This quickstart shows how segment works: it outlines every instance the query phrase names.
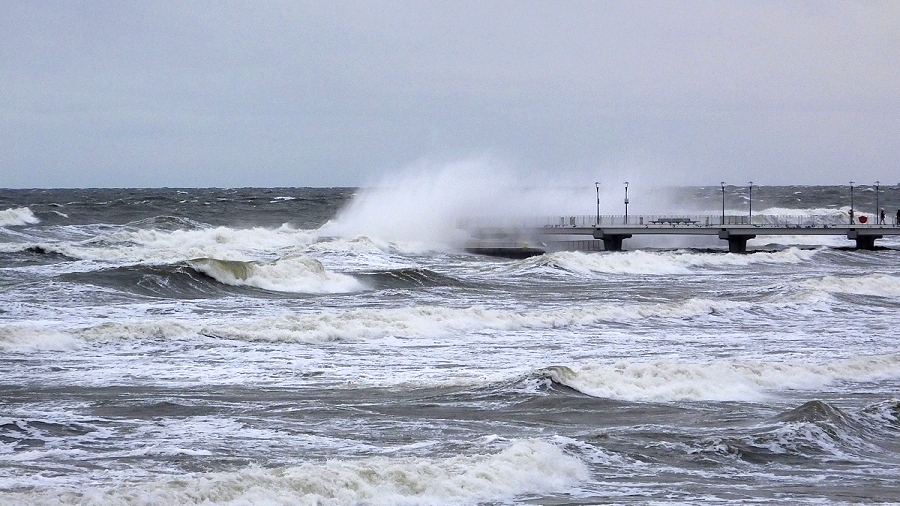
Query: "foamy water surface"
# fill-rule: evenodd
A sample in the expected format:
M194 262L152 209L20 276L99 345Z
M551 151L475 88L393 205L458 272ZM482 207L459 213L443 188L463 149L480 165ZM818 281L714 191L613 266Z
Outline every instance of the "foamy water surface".
M900 350L897 346L900 242L885 238L879 251L857 252L827 239L763 238L751 243L750 255L727 254L726 249L656 248L611 253L561 251L518 261L470 255L458 247L459 233L379 233L369 222L392 223L385 199L397 197L388 191L245 189L19 192L0 201L0 504L548 504L746 502L798 503L899 502L895 476L900 469ZM760 190L761 208L788 209L802 216L839 215L842 210L808 187L809 204L797 209L795 188ZM433 223L452 227L466 200ZM683 190L702 200L701 189Z

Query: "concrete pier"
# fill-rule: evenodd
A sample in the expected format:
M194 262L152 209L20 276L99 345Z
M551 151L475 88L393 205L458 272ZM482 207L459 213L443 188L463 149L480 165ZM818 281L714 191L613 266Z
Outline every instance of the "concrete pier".
M734 253L746 253L746 247L748 240L756 237L756 234L736 233L727 229L721 229L718 234L719 239L728 240L729 252Z
M619 217L603 216L598 224L594 217L561 217L554 223L541 226L526 223L518 227L495 224L489 227L470 227L469 231L475 237L486 237L480 231L489 230L496 239L505 234L529 237L533 244L544 244L556 241L570 241L591 238L602 241L605 251L622 251L626 239L639 235L692 235L715 236L727 242L729 253L747 253L747 241L758 236L803 236L807 235L842 236L855 242L856 248L862 250L875 250L875 241L884 237L900 235L900 228L896 225L886 225L828 222L820 217L753 216L752 222L747 216L694 216L690 217L640 216Z

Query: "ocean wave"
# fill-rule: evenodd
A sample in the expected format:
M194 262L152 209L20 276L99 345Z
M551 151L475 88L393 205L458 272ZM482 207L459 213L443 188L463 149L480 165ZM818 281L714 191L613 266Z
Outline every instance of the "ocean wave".
M166 230L148 229L122 229L97 235L85 241L62 241L44 246L69 257L92 261L133 264L143 263L168 264L198 258L215 258L227 260L246 261L262 258L272 258L289 254L315 241L315 236L311 233L284 226L276 229L256 228L242 229L225 227Z
M552 366L537 372L557 383L594 397L631 401L650 401L665 402L690 400L719 401L760 401L768 398L776 391L820 388L838 381L867 381L900 377L900 355L861 357L821 364L722 361L706 363L690 363L671 361L637 362L622 362L611 364L595 364L574 368L566 366Z
M681 251L635 251L602 253L558 252L518 261L515 268L528 270L543 267L553 268L582 275L595 273L610 274L666 275L691 274L698 268L737 267L763 263L770 264L796 264L810 261L816 254L816 250L807 250L796 248L790 248L777 252L758 252L746 255L738 255L714 253L697 253Z
M356 460L333 460L304 463L293 467L264 468L254 465L238 471L198 474L175 477L162 477L140 482L78 488L37 486L29 490L6 493L0 497L0 504L102 504L106 505L171 504L307 504L314 505L363 504L382 505L468 504L489 501L508 501L525 494L545 494L564 491L589 478L588 468L582 461L550 443L534 439L516 441L496 453L461 455L445 458L398 458L374 457Z
M12 208L0 211L0 227L22 226L26 225L39 223L40 221L28 207L22 207L20 208Z
M611 305L542 311L520 312L475 306L460 308L421 306L401 308L354 309L337 312L323 312L312 314L288 314L235 325L226 323L206 326L203 331L220 337L244 340L316 342L369 340L393 337L408 337L430 339L452 337L464 333L473 333L496 330L511 331L526 329L554 329L593 324L600 321L626 321L644 318L681 318L709 314L717 309L723 312L729 307L738 307L737 303L691 299L686 302L629 306Z
M883 416L895 423L897 419L898 401L894 400L881 402L858 410L845 410L822 400L813 400L784 412L757 427L750 434L705 438L696 444L688 453L740 459L750 463L767 465L799 458L810 459L839 459L844 462L870 462L885 457L885 450L897 436L896 428L885 428Z
M70 333L48 327L23 324L2 324L0 328L0 350L12 352L57 351L64 351L76 349L80 346L80 342Z
M386 289L391 288L395 289L446 286L463 286L463 282L453 277L441 274L428 269L420 268L401 268L381 271L375 271L362 273L355 275L377 289Z
M868 461L884 453L884 442L896 439L896 430L885 431L878 418L872 416L872 406L859 411L847 411L822 400L812 400L777 416L772 427L746 438L744 442L745 447L758 451L767 451L775 455L797 455L807 457L824 455L846 461Z
M159 298L184 299L215 298L220 296L238 293L245 295L248 290L242 290L220 282L209 276L194 269L185 262L165 265L132 265L85 271L69 272L58 275L58 279L83 285L100 286L110 288L117 291ZM256 296L262 295L256 292Z
M314 243L304 248L305 252L319 256L329 258L342 263L363 265L369 268L393 269L411 267L409 256L434 253L437 249L428 245L418 244L396 243L373 239L366 236L361 236L351 239L346 239L334 237L318 237Z
M107 287L121 292L158 297L182 299L209 298L237 294L259 297L267 295L259 291L310 294L346 293L364 290L397 289L413 289L443 286L462 286L464 282L427 269L407 268L357 273L350 275L331 272L318 260L306 257L291 256L274 262L240 261L213 259L200 259L163 265L148 265L140 264L58 274L58 279L81 284ZM27 252L34 253L38 260L48 256L55 260L68 259L62 255L39 248L33 250L28 247Z
M363 308L285 314L255 318L196 320L146 318L139 321L106 321L99 324L63 329L52 327L22 327L38 335L43 332L50 334L49 340L57 339L53 335L62 335L79 340L96 341L131 339L171 339L184 336L201 335L244 341L296 342L313 344L340 341L363 341L393 338L435 339L452 338L465 334L495 331L514 331L524 329L555 329L588 325L604 321L629 321L645 318L684 318L733 311L742 306L737 302L690 299L682 302L661 304L588 306L542 311L517 311L474 306L458 308L427 306L415 306L404 308ZM236 268L240 271L246 267L242 265Z
M849 206L845 206L838 208L798 208L770 207L754 213L754 223L758 220L763 220L767 217L785 217L789 216L810 217L831 217L837 219L848 219Z
M860 295L867 295L883 297L900 297L900 277L883 274L871 274L857 277L845 276L827 276L802 282L801 286L806 289L834 293L842 293Z
M190 267L224 284L238 286L250 286L266 290L282 292L318 294L329 293L349 293L368 289L369 288L353 276L332 272L326 269L322 263L314 258L303 256L287 256L272 262L249 261L249 262L222 260L211 258L203 258L191 260L187 263Z
M140 229L149 229L161 231L198 230L209 228L207 225L188 218L164 215L160 215L130 222L125 226Z

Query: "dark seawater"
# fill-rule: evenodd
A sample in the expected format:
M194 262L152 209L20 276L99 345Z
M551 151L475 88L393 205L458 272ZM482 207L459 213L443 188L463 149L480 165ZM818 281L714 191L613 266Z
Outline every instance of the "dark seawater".
M516 261L466 254L451 223L485 209L428 201L417 210L396 209L397 193L351 189L199 189L0 190L0 504L491 504L900 503L900 238L880 239L876 251L855 251L843 237L761 237L750 241L750 255L729 254L721 241L642 245L626 241L624 252L558 252ZM843 218L849 208L847 188L753 187L753 214ZM660 189L654 199L679 212L718 213L721 188ZM725 201L729 215L748 212L748 189L728 187ZM866 186L855 190L857 213L874 212L876 192ZM896 186L877 194L891 221L900 202ZM578 198L593 213L591 188Z

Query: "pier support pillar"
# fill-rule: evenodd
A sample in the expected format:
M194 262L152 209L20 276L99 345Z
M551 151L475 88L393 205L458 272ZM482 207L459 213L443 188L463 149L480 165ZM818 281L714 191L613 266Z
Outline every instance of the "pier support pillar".
M718 234L720 239L728 240L729 252L732 253L747 253L747 241L756 237L756 234L739 234L723 229Z
M603 241L605 251L622 251L623 240L632 237L632 234L614 234L606 233L601 229L596 229L593 235L595 239L599 239Z
M875 250L875 240L884 237L881 235L868 235L870 234L862 235L855 230L851 230L847 235L848 239L855 240L857 249L864 250Z

